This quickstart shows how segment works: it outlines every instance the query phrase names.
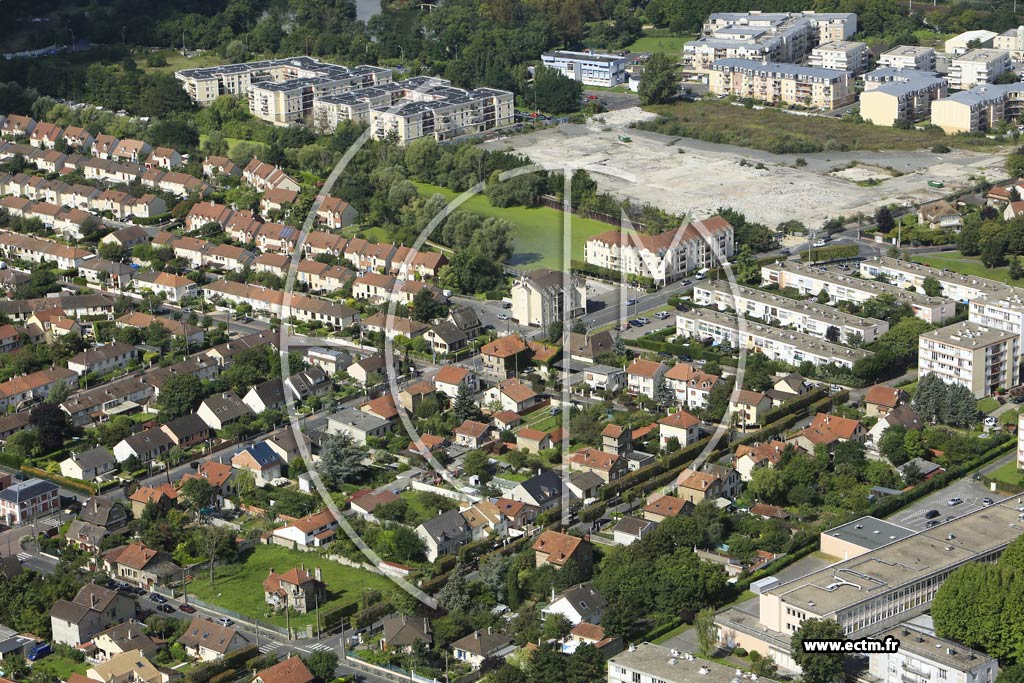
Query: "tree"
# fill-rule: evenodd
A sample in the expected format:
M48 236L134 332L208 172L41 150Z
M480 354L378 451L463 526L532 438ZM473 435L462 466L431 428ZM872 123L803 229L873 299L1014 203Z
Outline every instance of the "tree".
M542 637L546 640L561 640L567 636L572 629L573 625L565 615L554 613L547 616L544 620L542 631Z
M318 683L328 683L335 680L335 674L338 664L338 656L335 652L327 650L318 650L313 652L303 660L310 673L312 674Z
M996 683L1024 683L1024 662L1004 667L1003 667L996 679Z
M46 398L46 402L55 405L59 405L66 400L70 393L70 387L66 382L60 381L55 384L48 393Z
M941 295L942 289L942 285L937 279L932 276L926 276L922 282L921 286L925 294L930 297L937 297Z
M317 467L320 475L327 488L334 491L340 490L345 483L352 483L360 481L364 478L367 472L367 468L362 462L365 456L366 449L355 444L350 436L344 432L328 437L324 442L321 449L321 460Z
M745 285L757 285L761 284L761 273L760 268L753 256L751 249L748 245L743 245L737 255L732 268L738 282Z
M457 563L451 574L451 576L437 595L437 604L450 613L463 613L471 611L473 604L473 599L470 594L462 565Z
M895 226L895 221L891 211L888 207L884 206L878 208L875 213L875 221L879 230L886 233L892 230Z
M1024 277L1024 267L1022 265L1018 256L1016 254L1010 259L1008 275L1013 280L1019 280Z
M701 654L707 657L711 656L717 648L717 628L714 622L715 612L713 608L706 608L698 612L694 620L694 628L696 633Z
M464 383L460 383L457 393L452 405L453 416L456 422L460 424L467 420L478 420L481 416L481 412L468 385Z
M679 86L675 71L676 65L674 59L665 53L655 52L644 65L644 69L638 89L638 94L642 105L664 104L672 99L677 93Z
M435 296L431 290L425 288L417 292L413 299L411 310L412 317L417 321L423 323L428 323L436 319L445 317L446 311L446 306L439 298Z
M40 452L44 454L52 453L62 447L65 439L71 430L71 425L67 414L56 405L49 403L42 403L33 407L30 412L29 423L35 428Z
M188 374L169 376L160 392L159 402L161 420L167 422L192 413L197 409L204 397L204 391L202 382L197 376Z
M15 433L8 438L5 444L5 449L6 453L19 460L23 460L32 456L39 447L38 433L34 430L22 430Z
M804 651L804 641L841 640L845 638L843 627L835 620L812 618L803 621L791 639L791 648L793 660L802 670L802 680L806 683L834 683L842 679L846 655L841 653L831 654Z
M210 504L213 497L213 487L208 480L200 477L190 477L181 484L180 488L180 492L188 502L188 506L193 510L197 510Z
M467 475L479 477L478 478L481 485L486 484L492 477L488 455L481 450L473 450L464 457L463 464L463 470Z
M528 98L532 94L538 110L558 114L575 112L579 110L582 93L582 84L567 77L558 70L541 66L535 69L533 82L532 93L526 92L522 93Z
M193 538L197 546L208 562L209 574L211 586L214 585L214 569L217 559L230 553L238 553L235 544L235 535L233 529L206 524L196 527L193 532Z
M491 673L488 679L491 683L528 683L527 675L519 668L507 662L495 671Z
M674 394L663 374L659 376L654 388L653 397L654 401L659 407L664 408L670 405L674 399Z
M883 432L878 444L879 451L893 466L898 467L902 465L911 459L906 450L906 435L908 431L903 425L894 425L889 427Z

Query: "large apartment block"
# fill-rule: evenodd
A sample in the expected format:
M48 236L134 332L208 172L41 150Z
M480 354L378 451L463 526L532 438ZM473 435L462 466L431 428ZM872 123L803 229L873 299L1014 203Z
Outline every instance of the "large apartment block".
M998 76L1011 69L1011 60L1008 52L1002 50L988 49L974 49L952 61L949 72L950 87L954 89L967 89L979 85L993 84Z
M993 39L993 48L999 50L1006 50L1010 55L1012 60L1017 61L1024 60L1024 27L1018 27L1007 30Z
M878 61L881 66L903 69L915 69L923 71L934 71L936 64L936 51L931 47L900 45L881 54Z
M890 629L876 636L881 640L892 638L899 640L900 646L897 651L889 653L872 653L869 657L868 674L880 683L923 683L930 681L953 683L994 683L999 671L997 660L954 641L947 640L905 624Z
M708 76L709 91L714 94L747 98L774 104L788 104L832 110L850 103L855 99L851 72L779 63L769 63L745 59L721 59L712 64Z
M565 321L567 312L569 318L585 313L587 307L586 284L581 278L544 268L540 268L522 274L517 278L511 289L512 309L512 317L521 324L539 327L547 331L552 323Z
M812 49L808 62L808 66L827 69L847 71L857 74L867 71L869 64L870 53L866 43L855 41L839 40L822 44Z
M734 229L723 217L716 216L703 220L694 220L685 227L655 235L628 233L613 229L589 238L585 244L585 263L630 275L652 278L657 283L662 284L673 281L694 270L711 267L732 257L735 250Z
M731 314L703 309L694 309L677 314L676 322L677 336L705 340L709 339L716 344L725 344L750 351L759 351L771 359L797 366L806 360L817 366L831 364L851 368L856 361L873 355L867 351L834 344L809 335L738 318Z
M285 124L298 121L311 112L313 97L339 93L392 81L391 69L366 65L348 67L326 63L304 56L177 71L175 75L192 100L201 106L208 105L222 95L228 94L248 98L250 109L254 116L275 124Z
M514 123L514 97L512 92L490 88L479 88L467 91L446 84L423 91L408 90L402 100L388 108L372 108L369 113L371 134L381 140L394 136L401 145L423 137L432 137L441 142L510 126Z
M688 69L699 72L708 72L715 62L724 59L747 59L762 61L794 63L804 59L816 45L847 40L856 32L856 14L818 14L813 12L793 13L768 13L754 11L713 13L705 23L701 37L684 45L683 56Z
M1015 289L1001 282L954 272L908 261L886 257L876 257L860 262L860 274L862 278L881 279L893 285L903 288L913 287L919 291L923 291L924 279L931 277L940 283L942 296L963 303L984 296L1002 296L1010 293Z
M955 316L955 302L939 297L931 297L882 282L864 280L847 276L823 268L811 266L794 261L784 261L762 266L761 274L764 282L777 284L781 288L792 288L802 295L816 296L824 289L832 301L849 301L859 304L882 294L889 294L911 306L915 316L931 324L939 324Z
M901 121L913 123L928 119L931 113L933 101L947 96L948 84L946 79L932 73L894 67L884 67L865 74L865 90L860 96L860 112L864 119L876 125L892 126Z
M890 328L886 321L853 315L811 300L801 301L770 292L720 281L700 281L694 287L692 295L695 304L720 310L731 309L738 315L775 325L790 328L807 335L823 339L833 336L836 342L848 344L858 339L865 343L873 342Z
M965 91L958 92L932 103L932 123L941 128L948 134L986 131L995 127L1004 120L1018 120L1024 110L1024 83L1018 82L1009 84L980 85Z
M716 614L720 642L729 647L740 646L771 657L783 668L797 670L790 654L790 638L805 619L815 618L837 620L849 639L873 635L927 611L939 587L952 571L970 562L990 562L998 558L1007 545L1019 536L1024 527L1010 500L974 511L938 526L903 538L881 536L871 539L872 549L865 553L828 566L802 577L761 590L757 615L733 607Z
M924 333L919 338L919 355L918 359L919 377L931 373L947 382L967 387L978 399L988 396L998 389L1015 386L1018 382L1021 339L1019 334L964 321Z
M545 67L559 71L563 75L584 85L611 87L624 83L627 79L626 69L627 59L623 56L585 52L563 51L542 54L542 62Z

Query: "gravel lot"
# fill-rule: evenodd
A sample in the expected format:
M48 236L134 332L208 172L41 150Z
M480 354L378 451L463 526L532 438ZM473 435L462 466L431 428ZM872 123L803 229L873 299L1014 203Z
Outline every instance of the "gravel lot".
M796 155L782 155L628 129L629 123L654 116L635 107L603 114L583 125L567 124L486 144L492 148L521 151L537 163L560 164L567 162L582 165L593 173L601 189L618 196L656 205L670 211L700 217L712 216L719 207L728 206L770 226L794 218L810 225L818 225L830 216L873 212L877 206L890 203L917 203L935 198L970 183L969 176L1003 177L1001 155L960 150L941 155L925 152L841 152L804 155L806 166L795 167ZM857 185L855 180L829 175L853 161L868 167L891 167L904 174L871 187ZM944 181L944 190L928 189L928 180ZM633 139L628 143L617 140L621 133Z

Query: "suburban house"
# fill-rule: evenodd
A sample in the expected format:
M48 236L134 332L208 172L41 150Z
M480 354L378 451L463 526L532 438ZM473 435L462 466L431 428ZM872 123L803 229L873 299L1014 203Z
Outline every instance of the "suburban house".
M161 429L177 447L187 450L203 442L210 437L209 426L197 415L192 413L174 419L162 425Z
M655 389L661 381L665 381L664 376L666 369L664 363L651 361L636 357L627 369L627 389L629 393L645 396L650 399L654 399Z
M737 426L742 429L749 429L756 428L762 425L765 415L772 407L772 400L764 393L741 389L730 398L727 414L729 420L735 420Z
M713 500L720 498L733 499L738 494L743 482L735 469L712 464L705 464L701 470L685 469L678 476L675 483L677 497L696 505L705 500Z
M617 368L605 365L593 365L585 368L582 372L582 385L586 386L591 392L603 392L616 393L626 386L626 371L622 368Z
M0 520L9 526L14 526L26 523L51 513L60 507L60 497L57 486L51 482L37 478L32 478L24 481L17 481L0 491Z
M677 363L665 373L664 377L673 392L676 402L685 407L696 409L706 407L711 390L722 380L719 376L707 373L702 370L687 363Z
M176 445L161 427L153 427L127 437L114 446L113 453L118 463L122 463L133 457L137 459L139 463L144 464L157 459L162 455L170 451Z
M235 491L235 470L229 465L212 460L200 462L195 472L186 472L182 477L181 482L183 483L191 478L200 478L206 480L213 489L213 501L218 507L222 504L224 499L233 495Z
M809 426L802 430L795 436L786 440L809 452L814 452L816 446L824 444L830 451L836 443L851 441L863 442L866 437L866 431L863 424L859 421L825 413L817 413Z
M468 337L453 323L446 320L433 325L423 333L423 337L430 347L432 353L440 355L446 355L460 351L468 345Z
M232 390L206 398L201 404L196 413L210 429L219 430L251 414L249 407Z
M115 625L100 633L93 639L94 657L101 661L109 660L116 656L133 650L137 650L147 657L153 656L160 647L147 633L144 624L133 621L129 621L124 623Z
M918 206L917 215L918 223L928 226L932 229L938 229L959 230L962 225L962 218L955 206L944 199L941 199L925 203Z
M89 482L106 479L105 475L112 473L117 469L117 462L110 450L102 446L98 446L91 449L72 455L60 463L60 467L62 476Z
M165 510L169 509L175 505L179 494L177 490L171 484L163 484L158 487L140 486L128 499L131 504L131 512L136 518L142 515L147 505L155 505Z
M551 441L549 433L527 427L523 427L516 435L516 448L535 454L542 450L551 449Z
M319 568L314 568L312 575L303 568L293 568L283 573L277 573L271 570L263 583L266 603L278 611L288 608L299 613L306 613L314 611L318 605L326 600L326 588L321 577L321 572Z
M255 674L252 683L313 683L315 678L301 658L297 656L291 656Z
M355 443L365 446L369 438L384 438L391 430L392 422L354 407L347 407L342 410L328 416L327 433L333 435L343 433L348 435Z
M563 490L561 478L558 473L552 470L544 470L505 493L505 498L517 502L525 503L537 508L540 512L544 512L560 504Z
M633 451L633 431L630 427L609 423L604 428L601 433L603 450L609 453L621 456L624 456Z
M271 379L255 385L246 393L242 400L254 414L258 415L267 410L279 410L285 408L285 397L283 384L280 379Z
M879 384L873 386L865 393L863 401L866 417L878 417L886 414L899 406L910 404L910 396L901 389Z
M570 332L568 339L568 355L572 361L590 364L596 363L599 356L614 351L614 342L608 330L591 334L586 334L574 332Z
M303 550L328 545L334 538L339 524L331 512L325 509L294 521L289 525L274 530L270 540L276 544Z
M451 649L455 659L469 664L472 669L478 669L486 658L502 658L514 652L516 648L509 637L503 634L493 633L489 627L487 630L477 630L451 644Z
M170 555L161 551L149 548L138 541L108 550L103 556L103 568L110 576L146 588L151 588L155 585L163 585L174 580L181 580L182 568L174 563Z
M528 347L518 335L503 336L481 347L480 351L484 371L488 373L505 379L517 375L521 370L525 370L528 364Z
M438 391L453 399L457 396L459 386L464 385L474 394L479 390L479 380L475 372L466 368L445 364L435 376L433 382Z
M460 445L472 449L479 448L489 441L490 425L472 420L466 420L458 427L454 431L456 445Z
M433 643L431 631L430 622L426 617L411 617L403 615L396 617L390 617L382 620L383 635L380 644L381 651L394 650L402 652L411 653L416 643L420 642L429 647Z
M555 595L550 603L541 610L542 615L559 614L565 617L574 626L583 623L600 624L607 602L603 596L588 582L571 587Z
M869 447L877 448L886 430L894 426L899 426L911 431L920 431L924 426L916 412L908 403L896 407L887 413L879 417L875 423L866 433L865 440Z
M127 621L135 616L135 601L131 596L96 584L86 583L78 592L72 600L59 600L53 604L50 610L51 629L54 642L74 647L91 640L97 634L114 625Z
M548 564L561 568L565 567L567 563L574 562L583 574L588 574L592 563L592 548L589 542L582 538L550 530L545 530L539 535L531 546L535 554L535 566L539 567Z
M221 625L204 617L195 616L177 641L183 645L188 656L205 662L217 660L232 652L248 645L247 641L233 628Z
M442 555L456 554L459 548L471 541L471 530L465 518L458 511L449 510L434 518L426 521L416 527L416 534L423 540L426 547L425 555L427 560L432 562Z
M265 442L259 442L243 449L231 458L232 468L249 471L253 475L256 486L261 487L268 485L276 479L281 478L282 472L282 462L277 453Z
M660 447L663 451L668 449L670 440L675 439L679 447L684 447L694 443L700 438L700 420L690 413L684 410L679 410L659 420L658 420Z
M734 466L742 481L747 482L751 480L754 471L763 467L773 467L779 463L783 452L787 445L785 442L775 440L765 443L759 443L751 445L739 445L735 452Z
M569 469L575 471L590 472L596 475L605 484L616 480L627 472L628 468L625 458L621 456L589 447L585 447L571 454L568 459Z
M353 207L343 200L339 198L330 196L326 196L322 200L316 212L317 220L332 230L339 230L352 224L358 217L358 213Z
M658 493L654 493L648 499L643 509L644 519L659 523L682 514L690 514L695 506L692 502L673 496Z
M612 529L613 539L616 545L629 545L638 540L658 526L657 523L649 520L631 516L622 516Z
M485 392L484 399L486 404L496 403L500 404L500 409L522 414L541 401L540 397L530 388L524 384L515 376L502 381Z

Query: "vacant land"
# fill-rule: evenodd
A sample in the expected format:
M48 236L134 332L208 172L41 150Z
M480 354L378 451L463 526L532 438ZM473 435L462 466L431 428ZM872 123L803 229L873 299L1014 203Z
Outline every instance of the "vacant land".
M694 35L673 36L665 29L649 29L644 32L644 36L625 48L634 53L652 53L659 52L668 54L681 59L683 46L687 42L694 39Z
M148 66L145 54L136 53L136 62L140 69L156 73L172 73L179 70L209 67L225 63L225 59L213 52L203 52L186 57L178 50L163 50L159 53L167 60L167 66L153 67Z
M1000 482L1014 486L1019 486L1024 485L1024 473L1018 468L1015 460L1012 460L989 474L990 478L995 481Z
M236 138L224 138L228 145L228 155L229 157L233 155L238 145L242 143L255 146L261 149L266 149L266 145L264 143L253 141L249 141ZM200 143L201 145L206 142L208 135L204 134L200 134Z
M244 563L217 567L215 571L216 583L211 587L207 570L199 571L188 587L189 593L204 601L252 618L264 618L276 626L286 626L285 613L274 614L264 600L263 583L271 569L280 572L304 565L308 572L319 566L327 589L327 601L321 606L321 613L359 601L363 589L389 592L393 584L387 578L373 573L343 565L320 557L315 554L292 550L274 545L258 545ZM315 622L315 614L299 615L291 614L291 626L300 628Z
M569 263L563 257L563 230L564 214L560 211L545 207L515 207L501 208L492 206L485 195L476 195L461 204L459 208L487 217L494 217L507 220L516 226L516 236L513 255L509 262L511 266L536 268L543 267L563 271ZM614 227L601 222L571 215L571 259L582 260L585 241L590 237ZM450 201L459 194L442 187L421 183L415 183L422 196L441 194Z
M673 135L764 150L776 153L803 153L856 150L910 150L928 148L939 143L959 147L992 149L1000 144L983 136L947 136L940 130L906 130L820 116L803 116L769 108L759 110L717 100L702 100L650 107L649 111L663 117L655 121L637 124L642 129Z
M1014 285L1021 285L1021 281L1012 280L1009 276L1009 271L1007 267L988 268L982 264L978 257L964 256L958 251L949 251L938 254L929 254L915 255L912 260L937 268L942 268L967 275L986 278L1003 282Z

